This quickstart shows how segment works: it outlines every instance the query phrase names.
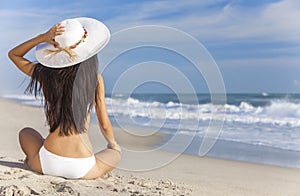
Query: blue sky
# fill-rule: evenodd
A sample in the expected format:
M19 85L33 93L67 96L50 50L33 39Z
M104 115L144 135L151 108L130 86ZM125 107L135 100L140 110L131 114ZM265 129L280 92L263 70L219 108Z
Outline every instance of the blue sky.
M0 81L0 93L22 93L28 81L24 75L17 70L7 58L8 50L23 41L45 31L54 24L66 18L78 17L83 16L96 18L104 22L109 28L112 34L126 28L142 25L160 25L167 26L181 30L192 36L205 46L216 62L222 75L228 93L259 93L263 92L274 93L300 93L300 26L298 20L300 16L300 1L294 0L198 0L142 0L136 1L128 0L124 1L104 0L70 1L54 0L50 1L18 0L0 0L0 22L2 29L0 33L1 44L0 53L1 64ZM121 73L135 64L148 60L165 61L184 73L198 93L207 91L204 81L200 74L196 72L191 64L175 55L165 51L144 48L135 50L123 55L121 59L115 62L103 73L107 92L111 91L117 79ZM163 93L167 88L155 84L151 85L147 84L143 87L139 87L141 91L153 91L154 88ZM33 51L27 57L34 60Z

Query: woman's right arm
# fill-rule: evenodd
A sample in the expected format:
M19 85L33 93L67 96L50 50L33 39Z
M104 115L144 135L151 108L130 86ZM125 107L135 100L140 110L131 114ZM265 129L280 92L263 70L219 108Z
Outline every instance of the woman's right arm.
M101 131L108 143L107 147L118 151L121 153L121 149L120 147L115 140L114 134L113 132L111 123L109 118L108 115L106 107L105 96L104 84L102 76L99 73L98 77L97 90L97 94L95 98L95 108L97 116Z
M50 30L45 33L39 35L17 46L11 50L9 51L8 55L9 57L12 61L20 70L26 74L26 75L31 76L35 63L32 62L23 57L27 53L34 47L41 43L46 42L52 44L57 47L58 45L59 44L51 39L54 37L62 34L64 30L62 26L58 25L54 25Z

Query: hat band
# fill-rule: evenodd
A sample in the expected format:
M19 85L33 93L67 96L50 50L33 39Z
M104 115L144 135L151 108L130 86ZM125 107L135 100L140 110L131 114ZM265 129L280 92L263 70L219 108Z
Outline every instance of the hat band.
M87 30L83 27L84 31L84 34L80 40L74 44L68 47L63 47L65 48L59 47L55 50L46 49L45 52L48 54L44 57L48 58L46 57L51 57L56 54L61 52L62 51L66 52L68 55L71 61L74 61L75 59L78 55L73 51L71 50L74 49L81 43L84 42L86 38L88 35L88 34Z

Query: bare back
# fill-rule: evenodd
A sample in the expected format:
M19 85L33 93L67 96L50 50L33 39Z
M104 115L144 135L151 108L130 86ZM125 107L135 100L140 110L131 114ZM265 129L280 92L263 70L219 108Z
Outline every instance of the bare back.
M66 157L79 158L88 157L92 156L93 152L91 143L88 136L88 133L77 134L73 134L68 136L63 136L59 135L60 127L60 125L56 130L48 135L44 142L44 145L46 149L55 154L61 156ZM85 127L87 131L89 127L90 115L90 114L88 114L87 119L87 120Z

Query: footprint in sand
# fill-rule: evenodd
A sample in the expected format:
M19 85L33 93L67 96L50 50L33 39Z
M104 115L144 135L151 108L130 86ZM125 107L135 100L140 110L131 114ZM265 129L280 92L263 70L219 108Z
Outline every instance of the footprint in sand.
M11 185L9 186L1 186L0 189L0 195L17 195L15 196L22 195L39 195L41 194L35 191L29 187L20 187L15 185Z
M68 193L72 195L78 195L78 192L73 189L70 185L68 185L69 183L68 182L64 182L56 183L52 182L53 186L53 188L54 188L56 192L63 193Z

